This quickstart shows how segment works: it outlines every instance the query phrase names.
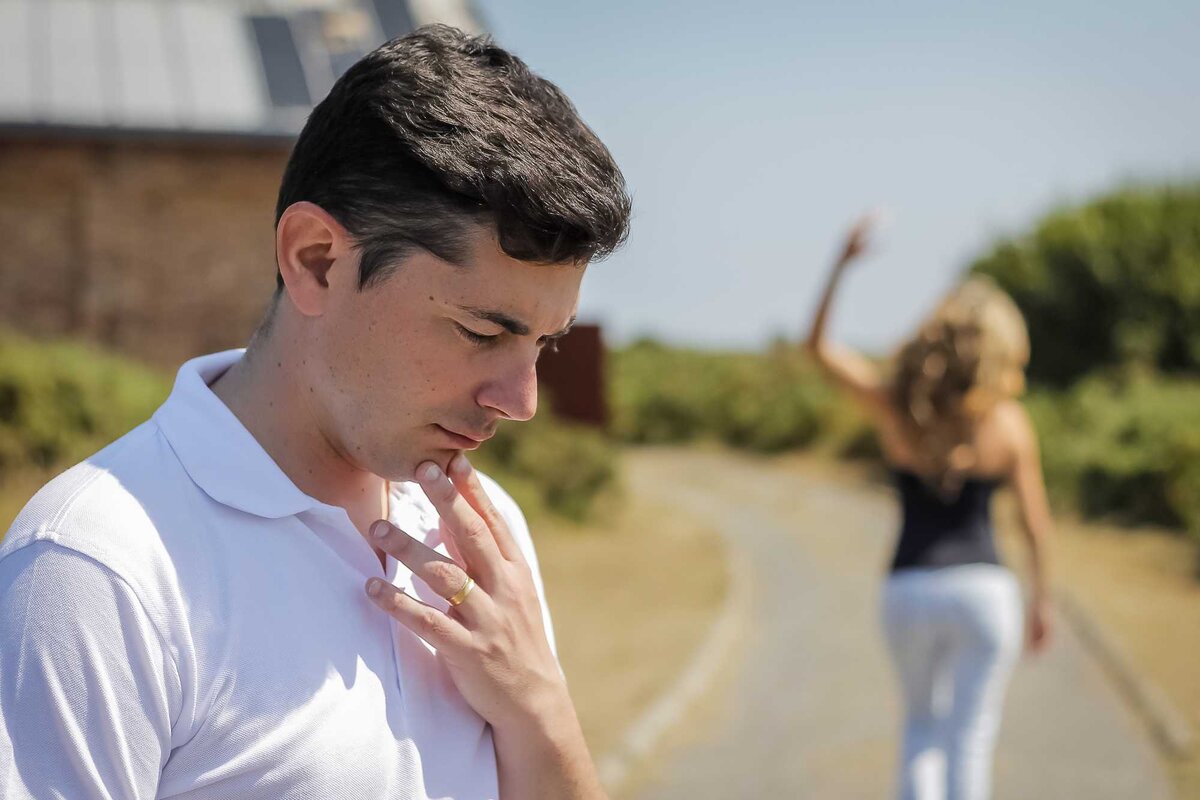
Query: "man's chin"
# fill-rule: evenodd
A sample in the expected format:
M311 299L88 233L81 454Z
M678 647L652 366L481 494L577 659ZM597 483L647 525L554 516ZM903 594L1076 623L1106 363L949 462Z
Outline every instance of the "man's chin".
M433 462L445 472L448 468L448 464L461 450L446 448L431 448L422 452L415 454L414 459L402 464L396 465L388 470L388 474L381 474L385 479L391 482L417 482L416 473L419 466L427 462Z

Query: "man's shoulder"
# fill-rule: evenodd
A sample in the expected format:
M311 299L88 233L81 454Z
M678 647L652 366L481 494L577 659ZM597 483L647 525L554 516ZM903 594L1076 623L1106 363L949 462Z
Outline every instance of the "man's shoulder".
M480 482L491 501L511 525L513 520L508 518L519 518L523 526L524 522L524 515L517 501L501 485L498 481L482 471L477 471Z
M539 598L543 608L545 630L551 647L557 657L557 646L539 562L532 534L525 516L516 500L495 480L486 474L479 472L480 482L488 496L508 525L511 534L532 571Z
M480 482L491 501L506 522L513 537L527 559L532 563L536 563L536 555L532 537L526 518L518 502L495 479L483 472L477 472Z
M122 565L136 564L151 550L159 550L160 544L153 509L178 500L170 498L185 489L177 460L152 419L144 423L99 451L50 480L27 503L14 520L0 544L0 559L30 544L47 541L83 554L122 574Z

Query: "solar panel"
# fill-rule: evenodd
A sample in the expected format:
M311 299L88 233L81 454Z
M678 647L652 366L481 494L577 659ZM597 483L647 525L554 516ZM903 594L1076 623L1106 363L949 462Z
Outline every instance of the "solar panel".
M331 77L335 80L340 77L357 61L384 42L384 38L375 14L370 9L355 9L334 10L323 15L322 34L327 55Z
M314 104L323 99L332 86L335 77L332 72L328 51L323 34L325 12L315 9L304 9L289 15L291 35L305 78L309 94Z
M407 4L404 0L371 0L374 8L386 41L408 33L414 30L416 26Z
M384 41L409 32L423 22L438 20L473 28L469 0L0 0L0 127L33 125L289 136L298 132L314 103L326 93L333 81L365 53Z
M278 107L299 106L311 106L313 102L300 57L288 18L281 16L251 16L249 18L260 52L269 95L273 104Z

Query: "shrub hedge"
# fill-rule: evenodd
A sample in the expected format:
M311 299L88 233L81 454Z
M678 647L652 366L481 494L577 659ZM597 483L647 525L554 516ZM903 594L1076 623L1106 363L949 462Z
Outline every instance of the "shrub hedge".
M1025 399L1040 438L1048 487L1057 506L1078 511L1085 517L1186 528L1200 537L1200 380L1170 379L1127 369L1090 377L1068 390L1038 389ZM617 435L629 443L713 441L766 454L789 448L818 447L845 458L879 457L878 441L860 413L830 390L800 352L778 347L768 354L706 354L642 342L613 354L611 395Z
M31 477L65 469L145 421L169 394L172 377L89 345L72 342L38 342L11 332L0 333L0 505L10 518L28 497L9 497L12 491L29 492ZM501 425L498 434L474 460L513 493L533 515L544 509L578 520L588 517L602 493L614 484L619 469L616 444L597 431L565 425L543 412L531 423ZM0 536L10 519L0 520Z

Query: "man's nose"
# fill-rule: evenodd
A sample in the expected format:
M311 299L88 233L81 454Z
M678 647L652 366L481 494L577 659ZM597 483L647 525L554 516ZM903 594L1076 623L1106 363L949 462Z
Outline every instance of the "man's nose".
M498 411L503 417L518 421L528 420L534 416L537 406L537 379L536 358L527 362L523 362L504 375L486 384L479 393L477 400L481 406Z

